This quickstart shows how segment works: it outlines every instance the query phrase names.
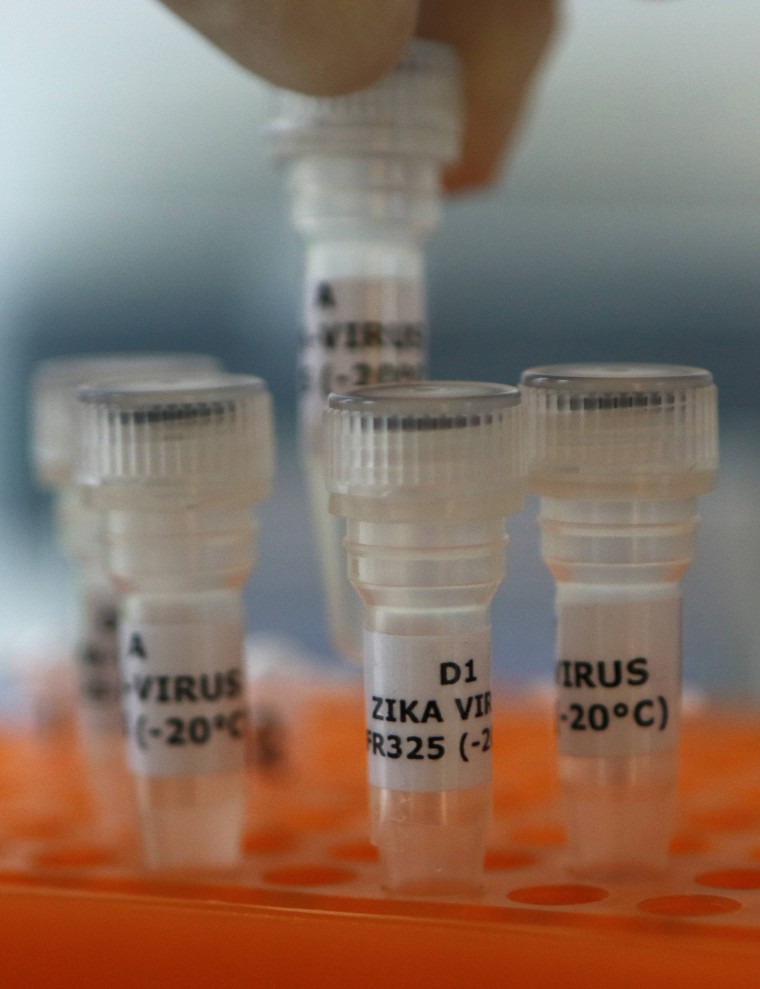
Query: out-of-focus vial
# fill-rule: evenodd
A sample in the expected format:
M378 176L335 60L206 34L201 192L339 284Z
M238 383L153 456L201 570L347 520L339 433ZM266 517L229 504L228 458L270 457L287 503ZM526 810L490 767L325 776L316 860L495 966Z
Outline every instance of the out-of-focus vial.
M128 804L124 798L124 742L121 708L121 687L117 656L117 598L99 555L100 513L84 503L74 477L77 439L77 389L87 382L102 385L117 379L136 381L216 371L219 363L212 356L188 353L139 353L129 354L67 356L45 360L35 368L30 396L31 455L38 482L52 490L54 497L57 544L74 566L76 585L76 638L74 653L79 686L78 713L89 784L99 819L108 828L128 825Z
M106 568L121 597L120 656L129 763L136 781L138 812L146 866L157 868L227 867L236 864L240 854L246 795L244 766L247 709L244 679L242 589L253 566L255 525L251 508L270 493L273 469L273 442L269 393L260 378L218 373L165 382L81 389L81 442L77 476L89 505L103 513L102 544Z
M428 333L423 244L439 222L441 207L439 188L441 168L458 157L462 124L459 65L454 51L442 43L415 39L393 73L364 91L323 99L279 90L270 132L274 150L286 169L293 223L306 242L299 404L301 443L307 469L332 637L340 653L359 660L362 648L361 615L357 600L345 578L342 547L343 525L327 512L324 482L322 413L328 393L373 384L416 380L426 376Z
M530 490L541 497L540 525L543 557L556 581L556 661L558 754L572 869L584 874L634 877L665 868L675 800L678 757L681 648L681 579L694 556L698 519L696 497L714 487L717 467L716 389L708 371L682 366L625 364L578 364L533 368L521 376Z
M521 508L523 491L519 395L515 387L467 382L427 382L369 387L330 397L326 415L328 480L331 511L348 520L346 543L350 577L363 606L367 747L373 841L379 846L384 885L390 890L421 895L471 893L480 886L491 797L491 751L490 602L505 573L504 518Z

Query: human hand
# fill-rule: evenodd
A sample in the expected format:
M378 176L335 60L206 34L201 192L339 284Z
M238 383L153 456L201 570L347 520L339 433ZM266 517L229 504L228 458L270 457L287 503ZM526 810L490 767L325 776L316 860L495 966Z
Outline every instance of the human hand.
M452 44L462 60L465 88L465 130L462 157L444 175L444 184L451 192L488 184L498 173L500 163L514 136L532 77L550 40L555 21L555 0L358 0L162 0L165 4L239 63L275 85L314 95L337 95L368 86L393 69L413 34Z

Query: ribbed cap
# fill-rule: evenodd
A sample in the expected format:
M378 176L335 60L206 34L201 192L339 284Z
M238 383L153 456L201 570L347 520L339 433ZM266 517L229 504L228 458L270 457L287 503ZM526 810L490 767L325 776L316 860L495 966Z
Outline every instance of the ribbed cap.
M277 91L274 116L269 128L275 152L282 157L311 153L349 154L382 153L428 156L445 163L458 157L462 128L461 87L459 63L456 54L448 45L416 38L391 74L369 88L345 96L315 97L284 90Z
M271 402L265 383L257 377L218 373L166 382L114 385L103 388L86 387L80 390L81 427L77 477L78 483L97 490L93 500L99 507L138 508L151 507L179 498L261 501L270 491L273 472L273 448Z
M219 362L211 356L191 353L141 353L129 354L68 356L46 360L37 365L32 379L30 416L32 433L31 450L34 467L41 484L60 486L71 482L76 453L77 405L77 389L84 384L104 385L113 380L134 380L213 372L219 369Z
M532 492L550 497L587 498L687 498L707 491L714 486L717 468L717 392L709 371L676 365L620 364L579 364L539 367L523 372L521 383L524 406L529 485Z
M325 414L328 488L331 494L330 509L334 514L371 521L461 520L486 518L518 512L522 504L523 474L519 392L511 386L468 382L419 382L359 388L347 394L331 394Z

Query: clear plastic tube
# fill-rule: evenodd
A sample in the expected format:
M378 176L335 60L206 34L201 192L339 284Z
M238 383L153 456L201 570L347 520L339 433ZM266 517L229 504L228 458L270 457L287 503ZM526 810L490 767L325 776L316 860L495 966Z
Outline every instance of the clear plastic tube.
M680 710L681 618L680 580L694 555L694 536L698 519L695 500L610 502L566 501L543 498L540 518L543 557L556 579L556 638L557 732L560 779L565 799L568 836L574 870L583 873L636 875L665 868L672 826L677 777Z
M505 574L503 518L474 523L364 523L349 518L346 537L350 577L364 604L364 650L372 838L380 850L386 887L418 894L462 893L478 888L482 869L485 838L491 811L490 756L491 743L490 602ZM406 783L400 773L388 773L386 761L408 760ZM403 666L413 667L408 690L399 697L398 683L404 679ZM461 773L437 772L453 761Z
M272 468L272 441L269 396L261 379L222 374L158 384L82 390L82 439L78 476L90 504L103 513L103 545L108 573L121 596L120 656L129 763L134 774L145 864L153 868L232 867L240 857L245 801L245 730L247 714L244 682L242 588L252 568L255 529L250 509L270 491Z
M299 412L301 440L332 635L339 652L358 661L362 651L361 613L342 566L344 523L329 516L325 495L322 414L329 393L378 383L419 380L426 372L428 337L423 244L440 220L439 172L443 165L457 156L460 127L458 63L447 45L416 40L390 77L359 93L328 99L282 92L271 129L274 148L286 167L293 222L306 241L302 342L299 367Z
M327 416L330 507L347 519L348 571L364 609L364 668L372 838L379 847L384 884L389 890L420 895L472 893L481 883L485 835L490 817L491 743L490 602L504 575L504 516L519 509L522 497L519 410L516 391L505 386L446 383L360 388L348 396L331 395Z
M715 390L709 374L698 369L655 365L564 365L530 370L523 375L530 485L541 498L542 555L556 581L556 661L558 758L572 868L580 874L621 878L661 871L667 862L676 793L681 689L681 578L694 557L698 517L695 496L712 487L717 463Z
M145 863L152 868L234 866L239 859L245 811L244 737L247 713L241 660L244 619L239 588L221 591L209 588L182 592L175 574L172 592L125 592L122 607L121 653L126 693L125 711ZM244 526L238 534L242 542L251 539Z
M99 554L100 513L86 505L74 480L77 434L77 389L88 382L103 385L114 380L170 379L188 373L216 372L219 363L211 356L187 353L71 355L47 360L36 367L31 393L32 455L38 479L54 491L56 537L60 548L74 565L77 590L76 636L73 651L79 685L79 724L90 790L101 825L108 831L132 827L133 817L125 764L117 635L118 601Z
M346 523L328 513L324 469L323 407L330 392L356 386L395 380L418 380L426 375L428 336L422 244L402 230L385 240L368 224L362 240L357 229L355 239L326 241L316 237L307 250L304 307L306 329L301 349L299 415L301 450L307 476L313 528L318 549L331 636L340 654L357 661L362 657L362 616L359 602L346 577L343 543ZM335 304L323 305L327 290Z

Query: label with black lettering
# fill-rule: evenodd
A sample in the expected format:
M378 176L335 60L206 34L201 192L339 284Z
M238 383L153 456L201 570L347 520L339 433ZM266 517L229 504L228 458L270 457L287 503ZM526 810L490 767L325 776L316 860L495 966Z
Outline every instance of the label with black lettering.
M184 625L122 624L120 631L120 653L122 658L124 707L129 762L136 774L166 777L211 774L241 769L244 765L247 712L244 689L242 636L239 627L200 622Z
M662 598L648 601L608 602L558 601L558 657L555 670L557 693L556 720L560 755L607 757L636 755L673 748L677 743L680 711L680 610L678 600Z
M84 595L79 644L77 648L79 683L82 700L81 715L86 732L91 735L119 733L122 729L121 681L118 659L118 617L116 597L106 588L86 588Z
M484 630L461 636L397 636L365 631L364 673L366 710L366 743L371 786L413 792L427 792L458 789L486 784L491 780L491 750L492 740L490 666L490 631Z
M338 278L308 281L305 289L304 326L299 362L302 425L308 430L319 427L326 398L330 393L378 383L421 380L425 373L428 334L423 286L419 282L396 278Z

